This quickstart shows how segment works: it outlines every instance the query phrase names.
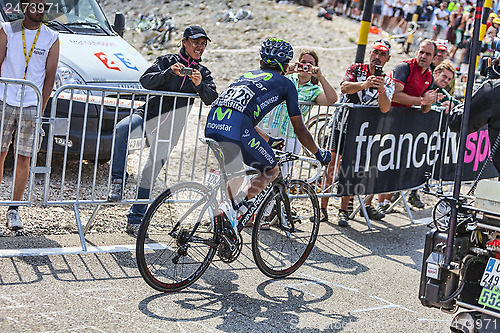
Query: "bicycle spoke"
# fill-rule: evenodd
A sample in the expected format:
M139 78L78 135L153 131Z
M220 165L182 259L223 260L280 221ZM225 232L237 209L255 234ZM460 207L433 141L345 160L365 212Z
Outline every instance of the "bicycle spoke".
M252 249L256 263L261 271L266 275L274 278L288 276L300 267L308 256L314 244L319 227L319 207L316 195L312 187L303 181L292 180L288 186L287 193L303 193L299 195L290 197L291 222L286 216L284 203L282 199L276 200L281 194L276 194L277 197L271 197L265 200L263 206L257 215L256 221L261 221L254 226L252 238ZM264 230L259 226L265 219L271 219L270 230ZM274 212L278 212L272 218L266 217ZM313 218L304 218L306 216Z
M159 196L149 209L143 222L137 243L137 258L139 269L146 282L154 288L165 292L183 289L197 280L208 267L215 253L215 247L211 245L216 243L215 225L212 225L214 218L215 204L205 206L208 191L203 185L192 183L183 183L172 187ZM192 236L193 229L199 221L197 228ZM146 233L150 235L146 238Z

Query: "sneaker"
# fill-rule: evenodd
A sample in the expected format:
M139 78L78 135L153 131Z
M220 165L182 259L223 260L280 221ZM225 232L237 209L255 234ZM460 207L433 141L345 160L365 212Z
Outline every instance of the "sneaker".
M381 212L376 210L373 206L369 205L371 206L365 206L366 211L369 218L370 219L376 220L380 220L384 218L385 216L385 214ZM361 209L359 213L360 215L360 216L364 217L363 212Z
M230 201L231 200L225 200L220 203L219 207L219 211L224 213L229 221L232 227L236 234L237 235L239 234L238 229L238 222L237 213L234 209Z
M388 211L388 210L390 206L390 204L385 204L387 205L381 205L377 206L376 210L381 213L384 214L388 214L392 212L392 208L391 211Z
M410 194L409 198L408 196L408 203L409 203L416 208L418 208L420 209L425 207L424 203L421 200L417 192L418 191L413 191Z
M340 209L339 208L338 219L338 225L342 227L347 227L349 224L349 215L347 211Z
M111 190L108 196L108 201L113 202L118 202L122 200L122 188L123 180L121 179L113 179L111 185Z
M12 210L8 210L6 217L7 219L7 227L12 230L14 231L18 230L23 229L23 226L18 210L14 209L10 209Z
M320 222L328 222L328 217L327 208L320 208Z
M126 230L126 232L132 236L137 238L141 224L137 224L127 223ZM146 236L147 238L147 235Z

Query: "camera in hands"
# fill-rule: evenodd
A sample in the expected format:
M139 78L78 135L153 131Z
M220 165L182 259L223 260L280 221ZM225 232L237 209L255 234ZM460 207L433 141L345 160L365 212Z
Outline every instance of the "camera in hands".
M181 68L179 72L181 75L185 75L189 76L193 74L193 70L192 68L184 67L182 68Z
M384 75L383 68L382 66L376 65L375 66L375 70L374 75L377 76L382 76Z
M308 64L298 63L297 66L297 70L299 71L308 72L309 70L309 66Z

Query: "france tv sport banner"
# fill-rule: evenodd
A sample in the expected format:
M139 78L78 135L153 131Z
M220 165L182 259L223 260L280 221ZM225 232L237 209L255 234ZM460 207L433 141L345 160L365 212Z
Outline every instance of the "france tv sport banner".
M476 179L487 158L490 156L491 148L491 144L489 138L487 126L486 126L477 131L470 133L466 139L466 148L464 158L465 163L461 181L472 181ZM445 133L445 126L443 126L443 131L447 137L442 146L443 153L437 163L433 172L433 179L447 181L453 181L455 176L456 166L458 159L459 137L459 133L451 132L447 127ZM481 179L498 177L498 173L493 163L490 161L481 175ZM443 171L439 172L442 164ZM443 159L441 163L441 158Z
M458 141L459 135L443 129L445 121L440 121L441 114L433 111L423 114L419 109L409 108L393 108L387 113L383 115L378 108L361 106L351 109L348 118L348 126L345 140L337 190L337 196L383 193L406 189L418 186L424 183L426 171L432 173L435 180L439 174L440 158L443 158L443 171L441 175L444 180L450 180L454 179L459 146ZM475 179L484 161L489 154L489 142L488 137L483 130L469 134L467 139L468 147L464 159L464 181ZM488 167L482 178L490 178L497 175L492 162ZM441 131L438 127L442 122Z

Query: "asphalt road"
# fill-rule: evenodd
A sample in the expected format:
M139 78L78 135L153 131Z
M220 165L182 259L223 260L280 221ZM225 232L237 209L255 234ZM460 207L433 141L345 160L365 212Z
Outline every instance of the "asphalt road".
M125 252L75 254L0 258L0 332L267 332L448 332L453 315L423 307L417 298L425 234L429 228L421 224L411 224L405 214L392 214L382 222L373 221L374 230L370 232L362 221L352 221L350 228L344 229L333 223L322 223L316 246L306 264L290 278L279 280L269 279L256 268L251 254L249 230L244 236L245 245L239 259L231 265L216 261L197 283L185 291L173 294L161 294L152 289L142 280L136 267L135 252L121 248ZM69 249L80 244L77 235L34 238L20 237L0 237L0 253L5 249L33 247L53 248L63 246ZM89 246L134 245L135 239L123 233L116 235L89 234ZM430 216L430 208L415 214L416 219Z

